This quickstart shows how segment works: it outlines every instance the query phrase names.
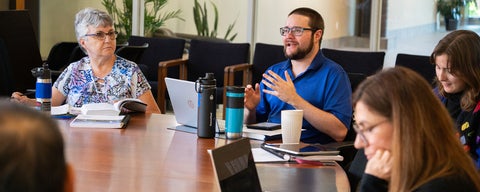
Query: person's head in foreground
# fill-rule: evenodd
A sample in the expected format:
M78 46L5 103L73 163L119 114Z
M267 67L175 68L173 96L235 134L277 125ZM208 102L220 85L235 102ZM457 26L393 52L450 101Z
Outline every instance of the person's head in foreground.
M62 135L55 121L48 116L27 106L0 99L0 191L13 192L50 192L73 191L73 169L66 163L64 151L64 145Z
M363 148L368 161L363 179L360 186L374 183L363 182L366 177L372 177L384 181L384 185L391 191L411 191L421 189L431 189L442 190L455 185L456 189L480 191L480 179L472 160L462 148L458 139L455 135L453 123L447 111L433 93L430 86L421 76L409 69L401 67L395 67L380 72L368 78L360 84L354 93L352 101L354 107L356 123L354 127L358 134L355 143L355 148ZM369 187L362 186L364 190Z

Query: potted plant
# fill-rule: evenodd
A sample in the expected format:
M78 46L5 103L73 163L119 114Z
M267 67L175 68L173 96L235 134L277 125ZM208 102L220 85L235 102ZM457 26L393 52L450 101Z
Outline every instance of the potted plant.
M201 36L217 38L218 18L218 10L216 5L212 2L211 3L214 13L214 17L213 28L209 28L207 8L206 6L206 2L204 2L203 8L202 5L197 1L199 0L195 0L195 4L193 8L193 12L195 25L197 30L197 35ZM237 35L237 33L233 34L231 34L232 31L235 25L236 21L233 22L233 23L228 26L226 33L223 39L230 41L233 41Z
M436 4L437 12L441 14L444 18L446 29L447 31L452 30L456 30L460 19L461 17L462 11L467 4L472 2L475 3L475 0L437 0Z
M168 11L160 11L166 4L168 0L145 0L144 3L145 10L144 13L144 32L146 36L150 36L158 29L164 25L167 20L174 19L178 19L183 21L184 19L180 17L181 10ZM102 5L106 8L107 12L111 15L114 20L114 24L116 29L119 33L117 40L120 43L126 42L131 35L132 25L132 0L123 0L121 8L117 7L116 0L102 0Z

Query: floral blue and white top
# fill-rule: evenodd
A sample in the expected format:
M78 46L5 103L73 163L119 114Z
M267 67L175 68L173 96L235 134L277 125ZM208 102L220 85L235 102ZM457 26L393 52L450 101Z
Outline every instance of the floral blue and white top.
M136 63L117 56L112 69L110 73L103 78L98 78L93 75L89 57L85 57L69 65L66 70L64 70L53 86L59 90L62 94L66 96L66 103L74 107L80 107L84 104L91 103L112 103L121 99L128 98L137 98L152 88Z

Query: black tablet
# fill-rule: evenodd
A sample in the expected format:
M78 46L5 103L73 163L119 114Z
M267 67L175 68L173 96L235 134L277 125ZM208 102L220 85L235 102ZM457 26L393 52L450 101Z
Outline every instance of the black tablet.
M264 144L264 147L283 152L294 155L337 155L340 153L339 152L336 148L330 147L325 146L320 144L306 144L302 143L300 144Z
M276 130L281 128L281 125L278 123L265 122L262 122L258 123L246 125L248 129L249 128L251 129L268 130Z

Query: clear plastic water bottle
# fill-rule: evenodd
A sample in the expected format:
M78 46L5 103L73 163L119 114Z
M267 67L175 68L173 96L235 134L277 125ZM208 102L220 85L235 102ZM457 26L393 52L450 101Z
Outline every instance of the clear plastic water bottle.
M48 63L44 63L42 67L38 67L31 70L33 76L37 78L36 83L35 97L37 102L36 107L39 111L50 112L51 110L52 83L51 74L51 73L48 67Z
M198 95L198 100L197 133L198 137L205 138L215 138L216 118L216 81L213 73L206 73L205 77L200 77L196 82L195 88Z

